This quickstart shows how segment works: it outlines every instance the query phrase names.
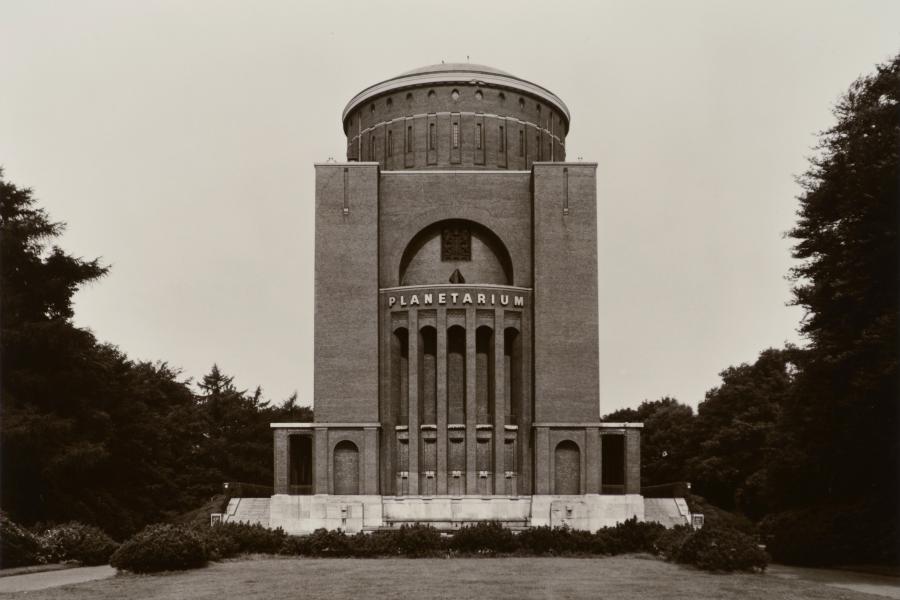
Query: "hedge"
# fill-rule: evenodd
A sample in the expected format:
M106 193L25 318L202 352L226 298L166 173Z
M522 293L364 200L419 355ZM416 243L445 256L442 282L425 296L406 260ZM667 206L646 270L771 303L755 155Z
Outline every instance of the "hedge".
M100 565L107 564L119 545L104 532L96 527L75 522L65 524L52 527L40 534L39 539L43 561L48 562L58 562L75 561L85 565Z
M208 553L202 537L190 528L165 524L149 526L125 542L111 557L110 564L116 568L141 573L171 570L184 570L204 566L208 559Z

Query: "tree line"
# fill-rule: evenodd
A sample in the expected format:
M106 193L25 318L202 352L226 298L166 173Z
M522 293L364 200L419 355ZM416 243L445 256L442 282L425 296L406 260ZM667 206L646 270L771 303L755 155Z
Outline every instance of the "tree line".
M643 460L645 483L691 480L695 491L715 504L788 529L804 543L795 550L809 557L831 551L830 560L900 561L900 497L897 492L900 481L900 389L898 312L900 308L900 247L898 243L900 209L900 55L854 82L833 108L836 124L822 133L807 171L797 179L801 187L796 224L788 233L798 265L791 273L794 303L806 309L800 330L807 342L806 346L765 349L754 363L730 367L721 372L722 384L708 392L694 415L690 407L667 397L606 416L610 421L644 421Z
M644 485L691 480L695 491L716 505L758 520L790 515L789 523L815 521L820 537L809 544L831 544L860 559L897 560L898 507L898 410L898 322L900 159L900 55L854 83L833 108L837 124L821 134L808 170L798 180L801 186L796 226L787 234L794 240L793 255L799 261L792 273L794 302L806 310L800 327L806 346L765 349L754 363L725 368L721 384L708 392L696 411L668 397L606 415L606 420L645 422L642 455ZM75 258L52 243L64 228L38 207L31 191L4 180L0 170L0 389L2 509L21 523L74 520L98 525L118 537L203 504L227 480L269 485L272 471L271 421L311 421L311 409L297 405L296 395L275 406L263 399L261 390L242 391L216 366L196 384L165 362L131 361L123 351L73 324L72 296L80 287L104 277L109 270L98 261Z
M0 356L2 363L0 462L2 477L2 509L23 523L75 520L96 525L119 537L203 504L229 480L271 485L273 455L269 422L283 420L311 420L311 409L297 405L295 395L276 407L263 399L260 388L250 393L236 388L232 379L216 366L195 385L166 362L133 361L116 346L98 341L90 331L74 326L72 298L78 288L105 276L109 270L97 260L87 261L70 255L51 243L64 229L37 206L31 191L4 180L0 171L0 216L2 260L0 267Z

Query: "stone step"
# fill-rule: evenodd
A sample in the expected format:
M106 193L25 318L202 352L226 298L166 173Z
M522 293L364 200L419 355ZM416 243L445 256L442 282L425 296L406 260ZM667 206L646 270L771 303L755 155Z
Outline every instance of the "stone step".
M253 524L260 524L266 527L269 527L269 514L270 498L232 498L229 502L227 509L226 508L225 522L241 522Z

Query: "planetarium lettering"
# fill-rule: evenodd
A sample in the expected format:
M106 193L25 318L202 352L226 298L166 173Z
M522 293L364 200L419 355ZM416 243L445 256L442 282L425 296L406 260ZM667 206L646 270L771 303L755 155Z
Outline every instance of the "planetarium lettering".
M524 296L494 293L441 292L437 293L428 293L392 296L387 296L388 308L400 307L456 305L457 306L475 305L486 306L512 306L518 308L524 307Z

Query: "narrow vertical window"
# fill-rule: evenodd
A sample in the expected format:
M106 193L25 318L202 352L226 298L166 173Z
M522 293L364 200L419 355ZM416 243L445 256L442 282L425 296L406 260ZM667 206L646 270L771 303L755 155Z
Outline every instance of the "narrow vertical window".
M483 131L482 124L478 123L480 124L476 124L476 149L482 149Z
M499 128L499 141L498 148L499 152L505 152L505 143L504 126L500 125Z
M458 122L454 122L452 126L452 146L454 149L459 148L459 126Z
M387 146L387 154L389 157L393 155L393 140L392 131L388 131Z
M434 151L435 147L435 123L431 123L429 126L429 149Z
M540 136L538 133L536 136L535 148L536 146L538 153L537 160L539 161L543 160L542 146L541 145L540 140Z
M373 134L370 138L370 160L374 161L375 159L376 139L374 135Z
M524 147L525 145L524 130L520 130L519 133L519 155L520 157L524 157L525 149Z
M406 145L406 152L413 152L413 143L412 126L407 126Z

